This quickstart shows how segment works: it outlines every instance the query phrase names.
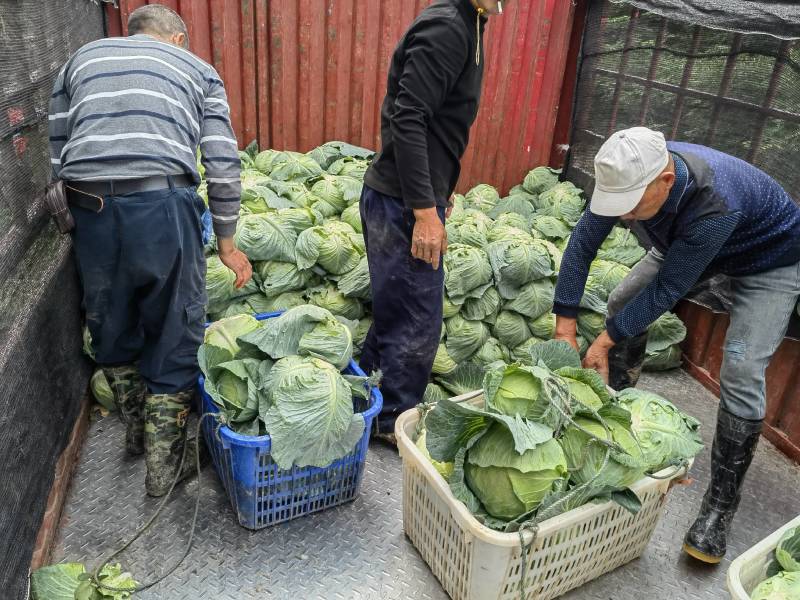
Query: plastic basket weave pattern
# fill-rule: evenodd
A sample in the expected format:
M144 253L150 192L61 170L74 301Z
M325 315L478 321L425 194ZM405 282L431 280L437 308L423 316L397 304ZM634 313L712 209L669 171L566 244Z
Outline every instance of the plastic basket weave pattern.
M382 398L378 389L372 389L368 406L361 413L365 422L365 433L350 453L326 467L293 467L287 470L280 469L271 457L271 436L245 436L236 433L226 426L219 427L214 419L206 417L201 428L216 471L227 493L240 525L246 528L256 530L339 505L352 500L356 497L363 475L372 421L382 406ZM203 412L220 412L204 388L204 381L201 376L199 383ZM343 373L365 375L355 362L351 361ZM260 320L278 315L257 315Z
M787 530L800 526L800 515L764 539L732 561L727 574L727 583L731 596L735 600L749 600L751 594L759 584L767 578L767 569L772 559L772 555L782 537Z
M403 461L403 515L405 532L453 600L520 600L520 542L518 534L500 533L481 525L452 494L447 484L415 446L412 438L420 416L415 409L401 415L395 424L399 450ZM524 598L532 600L550 600L640 556L648 544L663 510L670 481L646 478L631 487L643 503L638 515L632 515L615 503L589 504L541 523L534 546L529 549ZM526 533L526 544L531 541L533 535Z

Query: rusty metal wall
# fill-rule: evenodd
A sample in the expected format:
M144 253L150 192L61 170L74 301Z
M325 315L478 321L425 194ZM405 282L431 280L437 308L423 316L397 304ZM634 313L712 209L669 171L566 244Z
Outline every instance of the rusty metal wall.
M774 355L766 374L767 396L767 411L764 435L783 452L800 464L800 406L797 401L800 396L800 372L796 367L800 360L800 340L786 337ZM677 313L687 326L688 334L683 344L685 368L692 376L718 396L720 389L720 370L722 362L724 341L729 321L728 314L711 312L708 308L684 300L678 306Z
M159 0L179 12L187 23L193 51L216 67L226 83L235 131L242 147L256 138L260 146L305 151L335 138L371 148L379 147L379 108L384 95L390 55L405 29L430 0ZM463 174L458 188L462 191L479 182L489 182L504 191L521 181L528 169L550 161L575 8L573 0L530 0L510 2L504 15L490 20L486 41L487 67L481 108L463 164ZM124 35L128 14L148 0L119 0L120 9L107 8L109 35Z

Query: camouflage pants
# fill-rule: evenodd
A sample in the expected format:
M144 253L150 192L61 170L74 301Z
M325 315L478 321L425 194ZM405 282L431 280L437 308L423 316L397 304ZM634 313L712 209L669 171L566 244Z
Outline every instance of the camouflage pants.
M126 449L130 455L141 455L144 451L144 404L147 388L135 364L115 367L104 367L103 371L112 390L120 419L126 425Z

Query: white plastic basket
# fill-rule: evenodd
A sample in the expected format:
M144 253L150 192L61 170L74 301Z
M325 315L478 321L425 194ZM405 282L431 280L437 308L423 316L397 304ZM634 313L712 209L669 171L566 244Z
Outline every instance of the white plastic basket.
M519 600L521 572L519 534L494 531L479 523L463 504L452 495L448 485L415 445L414 437L420 414L415 408L404 413L397 419L395 431L400 455L403 461L403 515L405 532L453 600ZM589 504L540 523L534 546L528 548L525 600L547 600L555 598L640 556L647 545L662 513L671 480L645 478L631 487L642 502L642 510L635 516L615 503ZM534 535L525 532L525 542L529 545ZM673 468L660 473L666 477ZM475 393L453 399L461 400Z
M800 525L800 516L794 519L764 539L735 559L730 565L727 576L727 583L732 598L736 600L749 600L751 594L759 584L767 578L767 569L773 557L772 554L783 535L787 530Z

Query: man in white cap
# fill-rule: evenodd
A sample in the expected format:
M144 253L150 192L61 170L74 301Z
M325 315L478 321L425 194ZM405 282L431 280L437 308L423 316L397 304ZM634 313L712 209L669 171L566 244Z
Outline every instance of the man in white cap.
M640 126L613 134L603 145L595 158L596 184L590 205L574 231L564 255L555 294L556 336L576 346L576 318L590 266L601 244L620 218L631 222L650 239L652 249L609 297L606 329L587 350L583 366L596 369L617 388L635 385L641 367L648 326L672 307L702 278L721 273L731 277L733 297L720 377L720 405L712 453L712 476L698 516L685 538L684 550L696 559L717 564L725 554L727 533L739 502L742 483L756 448L765 412L765 369L785 333L800 292L800 210L781 186L764 172L741 160L706 147L686 143L666 142L663 135Z

